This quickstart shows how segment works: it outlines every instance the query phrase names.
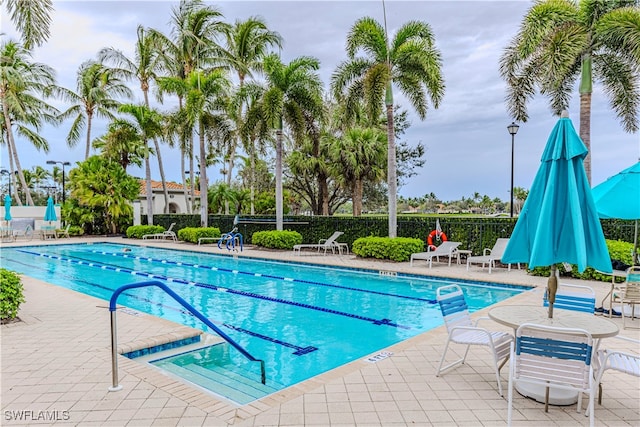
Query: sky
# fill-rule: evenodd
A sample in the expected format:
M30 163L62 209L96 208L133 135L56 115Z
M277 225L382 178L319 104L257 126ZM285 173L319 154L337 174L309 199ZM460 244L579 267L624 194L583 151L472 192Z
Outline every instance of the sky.
M505 47L515 35L526 12L533 3L528 1L404 1L386 0L385 5L388 30L391 35L404 23L416 19L426 22L433 28L437 47L442 55L445 95L438 109L431 108L422 122L396 88L394 92L396 104L409 111L411 127L401 139L412 145L421 143L426 147L425 164L398 192L403 197L418 197L432 193L444 201L458 200L477 193L506 201L510 198L512 138L506 128L512 121L505 104L506 86L498 74L499 59ZM177 1L154 0L140 1L111 0L54 1L51 35L47 43L34 51L33 59L56 69L58 85L75 90L77 69L83 61L95 58L101 47L113 47L132 57L137 25L151 27L168 34L172 7L177 6ZM333 70L346 58L345 47L346 36L356 20L367 15L383 23L383 1L300 1L260 1L206 2L219 8L228 23L261 15L271 30L279 32L285 41L280 55L285 64L299 56L313 56L320 60L320 75L327 90ZM593 92L591 126L592 183L596 185L635 163L640 157L640 134L624 133L600 86L596 85ZM544 97L537 95L528 105L529 121L522 123L514 140L514 186L529 189L540 163L540 157L550 132L557 121ZM84 139L71 149L64 141L71 125L70 120L55 128L46 128L43 133L50 145L49 153L39 152L18 138L18 151L24 169L38 165L46 167L46 160L78 162L84 159ZM180 181L179 152L165 146L162 152L168 180ZM3 9L0 15L0 29L3 39L17 36ZM569 110L575 129L579 129L579 99L576 87ZM93 124L92 139L104 133L107 122L97 121ZM0 150L0 167L9 168L6 146ZM142 103L142 95L136 84L131 83L135 96L134 103ZM216 181L219 164L208 168L211 183ZM129 173L143 178L143 169L129 168ZM157 162L152 168L152 178L159 180ZM53 100L53 105L62 110L67 109L63 102ZM161 110L170 108L156 105Z

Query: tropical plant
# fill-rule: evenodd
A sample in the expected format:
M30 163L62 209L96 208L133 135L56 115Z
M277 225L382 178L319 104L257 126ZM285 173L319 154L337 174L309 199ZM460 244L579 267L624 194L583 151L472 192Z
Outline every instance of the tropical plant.
M139 196L139 187L138 180L126 174L125 170L117 163L100 156L93 156L85 161L78 163L76 168L72 169L69 174L69 182L72 196L80 206L84 206L93 210L96 216L102 216L105 223L111 233L116 233L125 221L130 221L133 214L132 201Z
M282 184L283 134L285 123L292 132L294 139L299 141L303 139L308 118L321 113L321 82L317 72L319 65L318 59L308 57L298 57L285 66L277 54L270 54L264 58L264 72L267 83L267 88L260 103L260 108L265 122L268 126L276 131L276 160L275 164L276 192L276 230L283 230L283 189Z
M27 50L42 45L49 37L50 33L51 13L53 10L52 0L32 0L28 1L22 0L4 0L7 10L12 22L21 34L21 40Z
M20 305L25 301L21 277L15 272L2 268L0 268L0 319L1 321L16 319Z
M507 105L509 112L515 120L524 122L528 120L527 104L535 95L537 89L548 98L553 113L559 116L562 110L567 109L575 83L579 79L580 109L580 136L590 152L592 95L594 80L602 85L603 90L626 132L633 133L638 131L640 116L640 20L639 0L539 0L526 12L517 34L505 49L500 61L500 73L508 84ZM591 157L589 153L583 162L587 176L591 180Z
M144 104L148 109L150 107L148 94L151 82L157 77L157 73L162 69L162 64L159 53L159 43L153 32L151 34L140 24L137 28L137 35L134 58L130 59L119 50L112 48L104 48L99 52L98 57L100 61L112 64L123 72L123 77L128 80L137 79L144 98ZM158 140L158 134L151 138L154 143L155 153L157 160L163 191L165 203L164 210L165 214L169 212L169 198L161 152Z
M132 91L123 83L120 70L107 67L95 61L86 61L79 67L76 84L76 92L66 89L61 92L61 96L65 100L74 104L61 114L61 119L74 118L73 122L67 137L67 144L71 147L75 146L79 140L82 129L86 127L86 140L85 161L89 157L91 145L91 139L92 121L94 117L101 117L109 119L115 119L114 113L120 105L118 97L132 98Z
M226 203L233 203L236 201L235 197L235 193L230 186L223 182L219 182L209 188L209 210L216 213L221 214L224 208Z
M141 139L138 131L135 125L128 121L123 119L114 119L108 126L106 134L93 140L93 148L99 150L101 155L120 164L126 170L129 165L132 164L139 167L147 156L148 148Z
M55 71L50 67L41 63L31 62L31 52L15 41L4 41L0 46L0 103L2 107L3 120L0 129L0 140L7 143L8 155L11 166L11 171L15 170L28 205L34 206L33 200L24 176L20 160L18 155L14 132L26 139L38 149L48 152L49 148L47 140L41 136L38 132L43 123L57 124L57 110L37 96L45 97L49 96L52 90L57 89L55 85ZM14 193L17 202L21 204L17 184Z
M375 183L384 179L385 173L384 169L386 149L386 135L374 128L354 128L348 130L344 135L331 143L329 149L333 160L329 167L334 171L333 175L337 177L341 184L348 187L351 193L353 205L353 216L360 216L362 212L362 206L364 182L368 180Z
M421 119L425 119L428 108L428 99L437 109L444 94L444 82L441 70L441 55L435 45L435 37L428 23L420 21L411 21L401 26L389 43L384 27L372 18L364 17L355 22L348 35L346 49L349 60L340 64L332 76L331 85L334 96L337 100L345 102L348 114L355 114L359 109L360 102L364 101L366 114L370 125L375 125L382 111L383 104L386 108L388 149L387 154L387 169L389 224L389 237L395 237L397 233L397 217L396 206L397 190L396 149L394 127L393 83L397 86L411 103ZM355 57L358 52L364 53L364 57Z
M147 203L147 219L148 225L153 225L153 204L151 174L149 155L151 151L148 145L148 141L158 137L163 132L162 121L162 116L157 111L142 105L125 104L119 107L119 112L129 115L132 119L129 123L137 132L145 150L145 172Z

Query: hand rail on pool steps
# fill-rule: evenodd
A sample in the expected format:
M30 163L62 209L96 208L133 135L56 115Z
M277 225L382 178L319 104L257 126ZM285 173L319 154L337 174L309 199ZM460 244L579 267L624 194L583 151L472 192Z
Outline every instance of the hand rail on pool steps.
M227 335L223 332L201 313L164 284L158 281L144 281L146 282L132 283L124 285L115 290L110 300L109 309L111 313L111 333L112 355L112 385L108 391L117 391L123 388L118 383L117 349L116 306L117 300L120 294L125 291L130 289L143 287L156 286L160 288L168 294L211 329L236 349L250 361L260 362L261 372L261 380L262 384L266 384L265 361L254 357Z

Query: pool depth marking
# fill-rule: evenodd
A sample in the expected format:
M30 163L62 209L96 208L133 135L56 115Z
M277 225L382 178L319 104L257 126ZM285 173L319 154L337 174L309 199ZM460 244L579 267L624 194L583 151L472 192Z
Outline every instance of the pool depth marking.
M382 292L325 283L307 280L274 275L250 272L199 264L184 262L179 262L123 253L117 253L94 250L90 250L90 252L103 255L107 255L133 259L144 261L190 267L235 274L242 274L257 277L263 277L290 282L309 284L320 286L329 287L379 295L412 300L423 301L432 304L437 304L436 300Z
M270 297L254 293L236 290L229 288L221 288L215 285L164 276L156 274L137 271L124 267L117 268L109 265L103 266L99 261L90 262L81 259L80 261L72 259L74 256L67 255L66 257L62 256L28 251L17 249L18 252L69 262L81 265L85 265L102 269L107 269L129 274L184 284L192 285L205 288L268 301L290 305L327 313L365 321L378 325L385 325L410 330L410 326L403 325L392 322L391 319L377 319L332 309L297 302L278 298ZM147 259L142 257L135 257L135 259ZM271 277L268 275L262 275L262 277ZM186 263L180 263L180 265L186 265ZM167 263L173 263L168 260Z

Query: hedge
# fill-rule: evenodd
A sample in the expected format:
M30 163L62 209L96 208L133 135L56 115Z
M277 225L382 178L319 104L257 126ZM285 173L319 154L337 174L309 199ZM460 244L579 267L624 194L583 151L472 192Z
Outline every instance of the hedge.
M252 235L252 241L254 245L274 249L293 249L294 245L303 243L301 234L295 231L287 230L282 231L263 231L257 232Z
M221 235L220 229L216 227L209 227L205 228L195 227L187 227L179 230L177 234L179 240L194 243L198 243L199 238L206 237L215 238L219 238Z
M23 287L20 276L16 273L0 267L0 320L10 320L16 318L17 316L20 305L25 301L23 291Z
M424 243L421 239L397 237L395 238L381 237L367 237L357 239L352 246L352 252L358 256L366 258L387 259L400 262L408 261L412 253L420 252L424 251Z

